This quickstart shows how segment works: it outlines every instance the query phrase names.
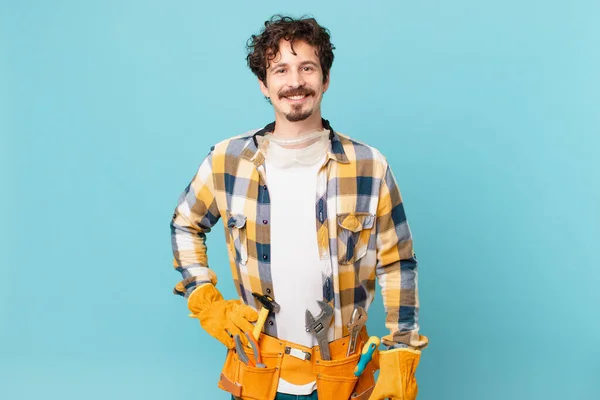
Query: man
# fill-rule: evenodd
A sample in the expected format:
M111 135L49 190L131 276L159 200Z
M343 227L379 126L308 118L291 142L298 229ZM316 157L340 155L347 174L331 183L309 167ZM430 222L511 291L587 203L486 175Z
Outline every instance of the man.
M311 18L296 19L275 15L258 35L252 35L248 45L248 65L258 79L260 89L275 111L275 121L262 129L223 141L213 147L180 199L171 223L175 267L184 276L174 292L188 298L188 307L204 328L229 349L219 386L237 398L266 400L299 398L318 399L415 399L418 391L414 373L428 338L419 335L418 316L417 265L400 193L386 159L375 149L336 132L321 115L321 101L330 84L330 70L334 57L329 32ZM353 372L368 336L363 328L354 351L350 348L349 324L360 308L367 309L373 299L376 277L380 283L390 334L382 338L385 348L376 355L358 379ZM240 300L224 300L216 288L217 276L208 266L205 236L223 216L231 271ZM331 326L325 321L325 345L307 328L307 314L317 319L327 314L327 310L333 310ZM273 308L266 320L253 327L263 306L258 299L261 295ZM381 375L375 385L373 374L379 366ZM252 338L253 329L258 337L257 344Z

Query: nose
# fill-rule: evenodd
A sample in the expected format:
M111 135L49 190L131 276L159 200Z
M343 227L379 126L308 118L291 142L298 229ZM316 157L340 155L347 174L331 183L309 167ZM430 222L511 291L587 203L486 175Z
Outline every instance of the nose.
M294 88L297 88L302 86L305 84L305 80L300 72L296 70L292 70L290 74L288 74L289 79L288 81L288 85Z

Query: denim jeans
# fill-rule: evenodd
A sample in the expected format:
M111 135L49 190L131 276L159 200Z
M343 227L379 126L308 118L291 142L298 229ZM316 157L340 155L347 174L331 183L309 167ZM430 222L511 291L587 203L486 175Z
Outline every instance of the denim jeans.
M281 393L277 393L275 400L317 400L317 391L314 391L312 394L308 395L294 395ZM235 400L235 397L232 397L232 400Z

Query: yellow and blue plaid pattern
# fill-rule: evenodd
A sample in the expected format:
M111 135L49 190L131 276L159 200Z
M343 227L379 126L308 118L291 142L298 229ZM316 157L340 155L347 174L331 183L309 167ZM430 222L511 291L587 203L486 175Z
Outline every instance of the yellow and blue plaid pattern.
M315 203L315 225L323 271L323 299L334 306L334 338L348 335L347 324L356 305L367 309L374 297L376 277L380 285L386 316L386 327L391 331L381 341L388 346L403 345L423 349L428 339L419 335L418 310L417 262L400 192L386 158L376 149L334 131L327 120L323 120L324 127L330 130L330 146L325 162L318 173ZM270 268L270 198L265 176L264 155L256 138L274 130L274 122L260 130L225 140L214 146L181 196L171 222L171 229L174 265L184 278L175 286L174 293L187 297L199 285L217 282L216 274L209 268L205 236L220 218L224 218L224 226L232 275L238 293L243 302L259 309L260 305L251 294L255 292L268 294L276 300L278 295L272 284ZM266 334L277 336L276 320L271 316L265 326Z

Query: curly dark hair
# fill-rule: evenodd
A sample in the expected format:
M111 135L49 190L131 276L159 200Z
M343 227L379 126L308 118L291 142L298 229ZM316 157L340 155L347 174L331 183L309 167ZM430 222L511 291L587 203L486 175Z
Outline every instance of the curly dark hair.
M323 74L323 83L327 82L334 57L333 50L335 49L330 40L330 34L327 29L319 25L313 17L302 17L298 19L277 14L264 23L265 26L259 35L253 35L248 40L246 46L248 53L246 57L249 68L266 86L266 71L279 52L279 44L281 40L290 41L292 52L294 52L293 43L298 40L303 41L316 48Z

